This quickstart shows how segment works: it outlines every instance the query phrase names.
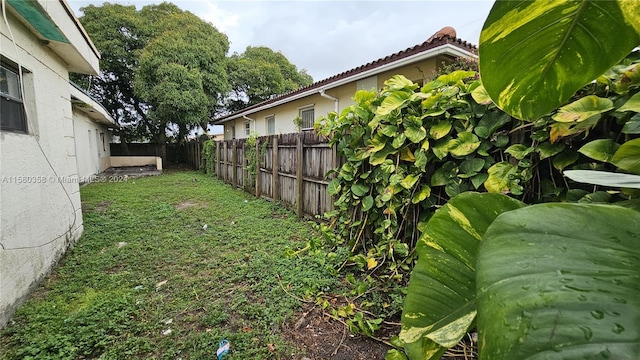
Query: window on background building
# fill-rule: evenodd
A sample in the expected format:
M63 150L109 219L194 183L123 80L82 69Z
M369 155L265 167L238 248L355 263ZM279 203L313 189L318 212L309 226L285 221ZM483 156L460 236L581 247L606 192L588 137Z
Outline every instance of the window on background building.
M235 126L231 126L231 139L236 139L235 128Z
M10 131L27 132L27 123L22 96L20 79L18 70L3 62L0 65L0 129Z
M313 129L315 119L314 112L314 108L307 108L309 109L304 109L300 110L300 116L302 120L302 130Z
M245 135L248 136L249 136L251 131L250 123L251 122L247 121L245 122L244 123L244 127Z
M267 133L268 135L272 135L275 134L275 116L269 116L264 119L266 119L267 129Z

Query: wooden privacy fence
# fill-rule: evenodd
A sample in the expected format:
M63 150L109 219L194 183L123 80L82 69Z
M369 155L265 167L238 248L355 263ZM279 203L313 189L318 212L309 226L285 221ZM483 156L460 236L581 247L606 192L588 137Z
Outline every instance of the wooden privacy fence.
M228 140L216 142L214 170L217 177L235 187L244 189L260 197L280 202L294 210L299 217L321 215L333 209L333 200L326 190L330 180L324 178L326 173L337 166L338 160L335 150L328 145L328 140L312 132L300 132L298 133L274 135L257 138L254 149L248 149L247 139ZM255 156L255 169L253 173L248 170L252 164L247 155Z
M202 144L197 140L191 140L181 144L168 144L166 148L167 157L170 162L176 163L186 164L199 171L202 157Z

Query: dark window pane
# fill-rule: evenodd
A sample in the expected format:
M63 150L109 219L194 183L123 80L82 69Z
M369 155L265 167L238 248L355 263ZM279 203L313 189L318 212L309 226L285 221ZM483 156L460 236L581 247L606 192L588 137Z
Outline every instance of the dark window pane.
M26 122L26 118L24 111L23 104L19 102L7 99L6 97L2 96L0 100L0 110L1 114L0 129L3 130L20 131L25 132L27 131Z

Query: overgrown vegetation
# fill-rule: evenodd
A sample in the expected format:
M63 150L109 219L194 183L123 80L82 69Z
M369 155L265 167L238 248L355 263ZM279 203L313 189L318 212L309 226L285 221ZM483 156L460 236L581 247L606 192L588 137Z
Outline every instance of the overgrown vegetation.
M158 177L131 179L126 183L94 184L82 188L85 233L52 274L18 311L11 322L2 332L0 359L67 359L90 358L121 359L214 359L219 340L226 337L232 344L230 359L268 359L287 358L302 352L280 336L280 328L300 305L299 297L336 289L337 281L326 269L338 266L329 259L314 252L287 257L286 251L314 236L312 227L276 205L255 198L196 172L181 172Z
M337 313L351 321L377 321L394 312L376 312L368 295L375 293L381 304L390 304L391 294L402 293L415 260L417 248L423 260L416 269L404 311L403 332L396 345L403 347L413 359L437 358L475 326L475 266L478 243L496 215L529 204L554 202L611 204L638 207L633 200L637 195L638 181L610 173L585 173L590 180L573 181L564 177L565 169L638 172L638 93L640 60L636 51L595 81L581 88L571 99L566 98L556 105L561 107L527 120L514 118L496 107L473 71L457 71L443 75L421 87L400 76L388 80L380 94L362 91L355 94L355 104L339 114L333 113L316 124L317 131L327 136L346 160L329 185L329 193L337 198L335 212L327 214L330 222L320 226L324 244L348 256L340 268L342 275L353 279L354 291L362 290L362 297L352 307L355 311ZM570 208L548 212L559 218L563 211L589 222L583 214L600 214L597 205L584 213ZM507 194L518 201L498 195L477 200L464 194L471 191ZM431 217L440 207L442 216L452 221L435 229ZM488 306L484 309L485 325L502 319L489 319L498 309ZM622 221L634 221L634 211L616 210ZM503 3L503 8L526 7L533 3ZM492 269L491 262L496 255L488 253L485 257L485 269ZM473 214L487 214L483 224L472 221ZM613 265L606 270L618 274L628 267ZM534 331L524 325L520 329L520 337ZM389 358L402 359L404 354L393 350ZM468 242L453 233L472 234ZM537 238L534 231L523 235L522 239ZM457 196L461 199L457 204L444 205ZM563 230L578 234L578 230L567 225ZM503 105L518 107L515 99ZM585 247L598 248L585 239ZM529 257L525 248L517 256ZM490 304L492 294L481 299ZM576 3L557 6L583 6ZM572 76L565 70L563 79ZM616 354L623 350L610 348ZM516 306L517 311L529 311ZM505 292L502 296L516 296Z
M213 165L215 162L215 156L216 142L213 138L202 142L202 156L200 168L205 174L213 174L214 170Z

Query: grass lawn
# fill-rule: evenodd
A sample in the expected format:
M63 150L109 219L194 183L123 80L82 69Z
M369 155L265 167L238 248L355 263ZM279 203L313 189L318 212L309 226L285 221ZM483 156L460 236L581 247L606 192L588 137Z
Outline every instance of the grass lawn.
M1 336L0 359L77 359L90 358L113 359L214 359L219 341L224 338L230 340L232 352L227 359L290 359L303 353L282 337L281 327L301 305L296 297L336 288L338 282L329 272L325 256L309 254L299 257L285 255L287 250L301 248L315 234L311 225L276 205L260 200L196 172L175 172L156 177L134 179L121 183L97 183L81 188L84 217L84 234L59 265L18 311Z

